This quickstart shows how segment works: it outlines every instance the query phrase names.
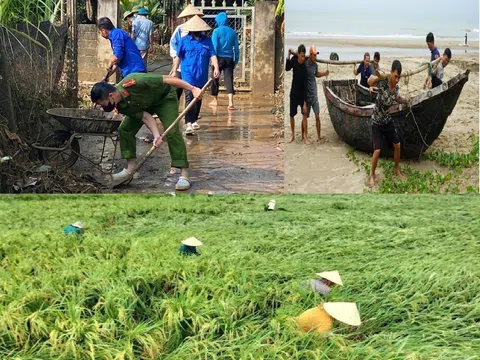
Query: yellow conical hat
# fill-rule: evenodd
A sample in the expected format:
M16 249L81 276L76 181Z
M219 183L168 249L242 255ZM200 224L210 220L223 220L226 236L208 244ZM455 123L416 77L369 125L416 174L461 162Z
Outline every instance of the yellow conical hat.
M335 319L349 325L355 326L359 326L361 324L360 315L356 303L346 302L329 302L323 304L323 307L328 314Z
M323 333L329 331L333 326L333 318L324 310L322 305L319 305L316 307L308 310L302 313L297 319L297 324L301 331L305 332L312 331L312 330L318 333Z
M182 31L198 32L207 31L211 30L211 27L197 15L192 18L182 25Z
M324 272L318 273L316 275L325 279L331 281L336 284L343 286L343 284L342 280L338 271L328 271Z
M197 15L201 17L205 16L204 15L203 13L191 4L189 4L178 16L178 18L181 18L189 16L193 16Z

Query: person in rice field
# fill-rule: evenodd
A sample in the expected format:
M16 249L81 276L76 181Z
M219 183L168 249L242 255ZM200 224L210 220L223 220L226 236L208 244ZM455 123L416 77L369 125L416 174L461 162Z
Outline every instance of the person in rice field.
M312 290L322 296L327 296L335 285L343 286L342 280L338 271L327 271L315 274L321 278L319 279L310 279L309 283L304 283L304 285L310 286Z

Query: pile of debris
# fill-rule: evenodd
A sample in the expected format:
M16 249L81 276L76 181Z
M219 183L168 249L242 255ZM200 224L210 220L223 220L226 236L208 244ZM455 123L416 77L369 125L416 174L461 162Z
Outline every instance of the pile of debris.
M38 159L38 153L25 142L16 134L9 131L6 125L0 122L0 193L99 193L101 185L86 175L78 175L69 170L61 169L57 169L40 163Z
M168 44L162 45L157 44L153 44L153 52L148 55L148 63L152 63L156 61L163 60L168 59L166 60L171 60L170 55L170 48Z

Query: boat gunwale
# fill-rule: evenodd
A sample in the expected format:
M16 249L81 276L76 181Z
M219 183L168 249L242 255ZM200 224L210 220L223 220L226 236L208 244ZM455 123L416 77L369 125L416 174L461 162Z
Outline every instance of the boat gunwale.
M334 84L340 84L344 82L346 86L352 83L361 88L369 91L367 88L357 83L355 79L345 79L341 80L324 80L322 84L323 86L325 96L330 103L342 111L353 116L367 117L371 117L373 113L374 104L359 106L348 103L335 94L330 87ZM468 80L468 76L471 71L467 69L466 71L457 75L441 85L433 89L431 89L416 96L412 97L411 107L419 105L424 101L432 99L438 96L452 88L458 84L464 79ZM398 116L407 110L408 106L404 104L400 104L396 103L389 108L389 113L393 116Z

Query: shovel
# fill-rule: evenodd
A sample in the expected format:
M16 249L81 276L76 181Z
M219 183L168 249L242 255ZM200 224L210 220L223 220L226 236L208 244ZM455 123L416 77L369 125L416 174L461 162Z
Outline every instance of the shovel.
M114 74L117 68L117 66L116 66L111 70L107 70L107 71L103 79L102 78L102 82L108 82L109 79L112 74Z
M138 162L136 166L130 175L126 180L119 181L114 183L114 182L110 183L112 188L116 187L122 184L126 184L130 183L133 178L133 176L143 165L150 157L157 148L158 147L152 146L140 162ZM182 112L169 127L165 130L161 136L163 140L167 135L188 112L193 106L197 102L197 98L194 98L193 100ZM200 91L202 96L206 90L213 80L211 78Z

